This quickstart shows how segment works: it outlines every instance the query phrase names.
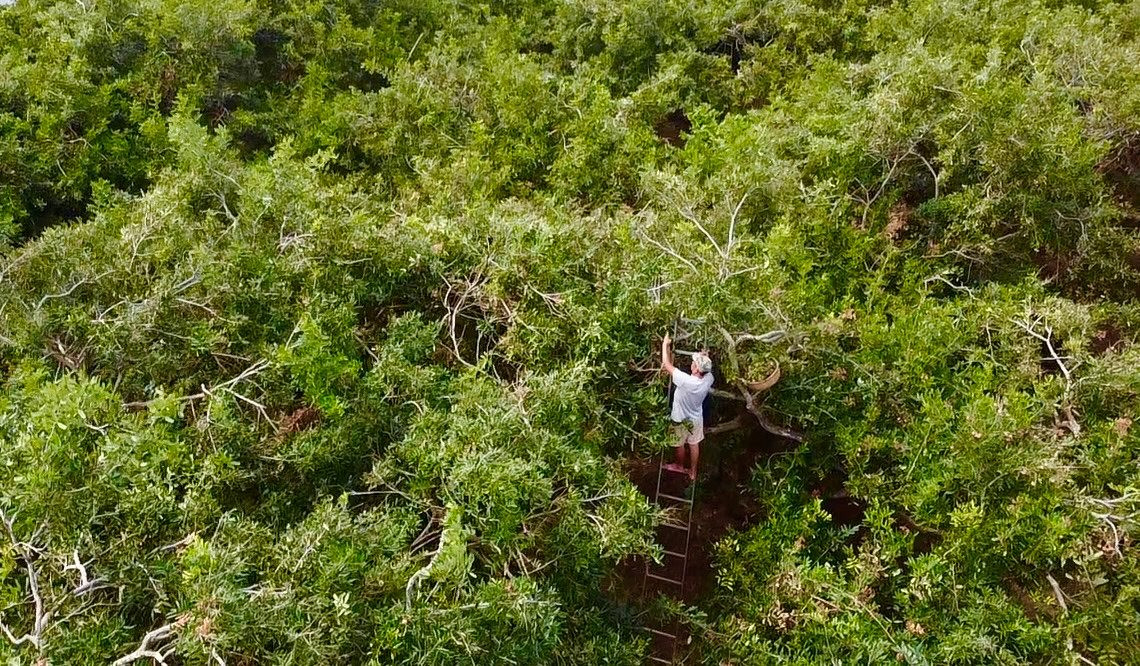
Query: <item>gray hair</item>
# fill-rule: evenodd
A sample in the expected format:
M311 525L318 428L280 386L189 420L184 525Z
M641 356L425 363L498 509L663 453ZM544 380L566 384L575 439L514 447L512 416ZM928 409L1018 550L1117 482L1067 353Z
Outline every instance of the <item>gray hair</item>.
M706 352L697 352L692 355L692 360L696 365L698 370L704 375L712 371L712 361Z

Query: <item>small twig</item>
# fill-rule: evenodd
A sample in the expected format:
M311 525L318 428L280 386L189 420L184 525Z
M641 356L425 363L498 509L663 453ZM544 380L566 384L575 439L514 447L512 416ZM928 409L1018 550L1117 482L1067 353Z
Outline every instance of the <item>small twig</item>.
M429 542L435 536L430 533L436 523L434 511L433 513L429 513L429 520L421 532L409 545L409 550L414 553L421 546Z
M740 334L735 336L735 344L746 341L758 341L767 344L772 344L779 341L786 336L786 331L781 329L777 329L759 335L751 334Z
M689 268L695 272L699 272L697 266L687 259L681 256L670 248L658 242L646 233L642 232L643 239L647 241L689 267Z
M1110 499L1092 498L1087 498L1087 500L1101 505L1111 509L1113 505L1132 500L1137 495L1131 491L1119 497Z
M1046 578L1052 588L1056 599L1064 612L1069 612L1061 589L1054 577L1050 574L1046 574Z
M218 316L217 312L211 308L201 303L200 303L179 297L176 297L176 301L185 305L196 307L202 309L216 317Z
M374 490L352 491L346 493L350 496L363 496L386 495L395 495L403 498L412 503L416 503L415 499L406 493L396 489L392 488L387 490Z
M201 275L196 270L191 276L183 280L174 286L172 291L175 295L183 292L201 281Z
M239 393L231 388L225 388L224 390L235 397L254 407L266 421L270 427L275 433L279 432L278 426L275 423L268 415L265 407L261 404Z
M700 222L692 212L682 208L678 208L679 213L687 220L693 223L711 243L719 256L723 259L727 256L725 252L710 233Z
M67 288L65 291L54 294L49 294L44 296L37 302L36 309L42 308L45 302L50 299L61 298L65 297L69 295L82 285L92 283L113 272L109 270L102 273L92 278L83 278L74 283L71 287Z
M651 287L647 287L646 291L650 296L655 304L660 303L661 297L661 291L677 283L677 280L671 280Z
M933 275L924 279L924 286L936 281L940 281L953 289L959 291L964 291L971 295L974 293L973 289L965 286L955 284L951 282L941 274Z
M934 193L933 198L935 199L939 198L939 182L938 184L939 177L932 165L926 158L916 151L912 149L910 152L918 157L926 166L932 175L934 187Z
M1118 529L1112 519L1111 514L1107 514L1091 513L1091 515L1105 522L1110 528L1113 534L1114 541L1114 545L1113 549L1116 554L1120 556L1120 535Z
M457 304L452 307L451 300L451 296L454 289L453 285L447 281L447 291L444 297L444 305L448 312L449 330L452 343L452 349L456 359L464 365L468 367L476 367L464 359L460 351L456 330L458 317L461 311L466 307L465 303L466 299L470 292L470 283L464 294L458 300Z
M580 500L583 503L596 502L615 497L619 497L623 496L619 493L613 493L611 492L598 495ZM708 432L706 429L706 433Z
M152 553L158 552L175 550L189 544L198 536L198 532L192 532L176 542L159 547L153 550Z
M233 386L242 381L266 369L269 365L268 360L260 360L247 368L238 375L220 384L207 388L203 385L198 393L180 397L178 402L190 402L212 396L214 392L221 390L234 393L229 387ZM127 409L145 409L150 407L158 399L123 403L122 408ZM260 408L264 416L264 407ZM252 404L261 407L256 402ZM244 399L244 396L236 396Z

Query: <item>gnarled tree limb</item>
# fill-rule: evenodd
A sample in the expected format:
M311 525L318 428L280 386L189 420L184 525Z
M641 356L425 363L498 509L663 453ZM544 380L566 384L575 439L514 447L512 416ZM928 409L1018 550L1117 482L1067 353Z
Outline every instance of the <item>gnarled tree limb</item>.
M164 666L167 664L166 659L174 649L170 646L159 649L152 648L152 643L165 640L172 636L177 628L177 623L170 623L150 631L145 634L139 646L133 651L112 662L112 666L122 666L140 659L149 658Z
M738 380L738 389L744 400L746 409L755 416L763 429L773 434L798 442L803 442L804 438L802 434L797 431L777 425L769 419L757 403L755 399L755 395L750 391L747 384L742 380Z

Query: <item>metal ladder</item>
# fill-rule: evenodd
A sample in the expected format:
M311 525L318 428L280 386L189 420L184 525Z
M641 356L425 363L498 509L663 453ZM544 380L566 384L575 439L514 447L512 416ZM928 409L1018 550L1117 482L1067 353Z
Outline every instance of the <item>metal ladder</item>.
M686 507L684 524L668 522L661 524L660 529L684 531L684 548L680 551L665 549L663 562L660 566L647 557L643 576L642 597L647 596L650 580L660 581L668 585L667 589L675 589L678 596L683 593L687 570L688 558L691 534L694 499L674 495L662 492L662 480L666 470L664 469L666 450L662 450L659 455L657 480L652 501L662 508ZM676 662L678 634L647 626L643 628L653 636L665 641L669 644L668 657L655 653L653 642L649 656L650 663L671 664ZM669 558L680 559L680 578L674 578L654 572L654 568L668 569ZM670 379L667 401L671 404L674 388ZM688 486L691 496L695 498L695 481ZM678 329L678 322L674 322L674 339Z
M665 450L659 455L658 476L653 501L662 508L687 507L683 510L684 522L668 522L661 524L660 529L683 531L684 535L684 546L682 551L664 549L663 565L658 565L647 557L644 571L642 591L643 596L647 595L651 579L668 585L667 589L674 589L679 597L683 592L687 571L689 548L691 537L694 500L662 492L661 487L665 461ZM667 657L656 653L651 643L650 663L671 664L676 663L678 634L647 626L644 629L652 635L664 640L669 646ZM654 569L667 569L670 558L680 561L680 578L674 578L654 572Z

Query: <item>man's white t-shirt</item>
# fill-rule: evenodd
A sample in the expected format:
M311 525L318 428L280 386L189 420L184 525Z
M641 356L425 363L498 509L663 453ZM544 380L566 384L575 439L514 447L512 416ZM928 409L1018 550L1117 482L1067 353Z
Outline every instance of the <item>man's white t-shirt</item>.
M696 424L703 425L703 402L710 390L713 382L713 376L711 372L698 377L688 374L678 368L674 368L672 374L672 380L675 386L671 418L675 423L689 420Z

